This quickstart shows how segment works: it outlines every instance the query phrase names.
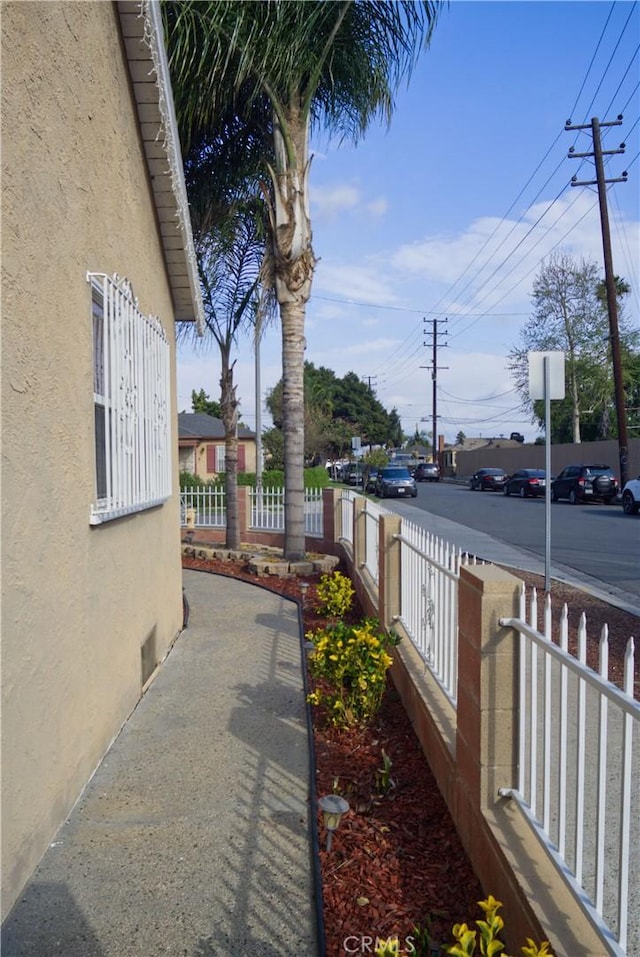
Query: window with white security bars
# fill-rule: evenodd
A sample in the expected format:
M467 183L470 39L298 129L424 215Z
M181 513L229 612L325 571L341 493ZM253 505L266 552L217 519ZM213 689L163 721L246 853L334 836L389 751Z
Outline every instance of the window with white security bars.
M92 295L94 417L96 497L91 509L90 524L99 524L131 513L162 504L171 495L170 388L170 350L169 343L158 319L141 313L129 282L121 277L89 272L87 276Z

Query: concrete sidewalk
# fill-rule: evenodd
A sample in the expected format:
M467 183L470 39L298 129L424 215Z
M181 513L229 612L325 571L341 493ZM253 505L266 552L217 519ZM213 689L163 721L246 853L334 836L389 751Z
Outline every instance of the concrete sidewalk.
M319 944L310 804L310 757L302 671L301 632L297 605L255 585L194 571L183 572L190 613L188 625L50 847L2 930L2 957L232 957L318 954Z

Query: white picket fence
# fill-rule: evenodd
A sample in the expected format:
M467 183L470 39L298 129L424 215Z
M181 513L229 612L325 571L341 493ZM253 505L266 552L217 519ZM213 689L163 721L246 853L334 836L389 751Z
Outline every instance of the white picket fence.
M633 698L634 664L634 639L629 637L626 648L622 691L609 681L607 627L602 628L599 644L599 664L597 672L586 666L587 624L584 614L579 622L577 658L569 654L567 607L563 608L559 624L559 644L552 643L552 610L549 595L545 600L543 634L537 630L537 594L532 592L528 617L524 584L518 618L501 619L500 624L515 627L520 634L519 721L519 779L516 787L502 792L516 800L538 837L570 885L612 955L640 954L640 815L638 806L640 779L640 703Z
M187 509L194 509L194 525L198 528L224 528L226 524L226 498L224 488L219 486L180 490L180 516L181 524L186 524ZM251 488L249 492L250 506L250 528L272 531L284 531L284 488L265 488L258 490ZM323 535L323 513L322 488L307 488L304 495L305 534L318 537Z

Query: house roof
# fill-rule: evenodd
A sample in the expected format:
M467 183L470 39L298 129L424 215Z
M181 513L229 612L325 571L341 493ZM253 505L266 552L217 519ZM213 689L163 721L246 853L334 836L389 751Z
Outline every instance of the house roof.
M224 426L222 420L203 413L189 413L183 412L178 414L178 431L179 439L201 440L206 439L224 439ZM242 439L255 439L255 433L241 424L238 428L238 437Z
M204 327L204 313L190 219L185 180L165 46L159 0L121 0L117 5L132 86L137 107L139 126L151 183L175 312L175 319L181 321L196 321L200 334Z

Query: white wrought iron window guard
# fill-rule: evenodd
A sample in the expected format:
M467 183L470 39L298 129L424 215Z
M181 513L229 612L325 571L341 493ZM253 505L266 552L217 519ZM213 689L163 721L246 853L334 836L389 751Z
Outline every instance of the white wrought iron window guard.
M96 501L91 505L90 524L98 524L162 504L171 495L170 390L170 346L159 319L141 313L128 279L88 271L86 280L91 284L92 300L96 473Z

